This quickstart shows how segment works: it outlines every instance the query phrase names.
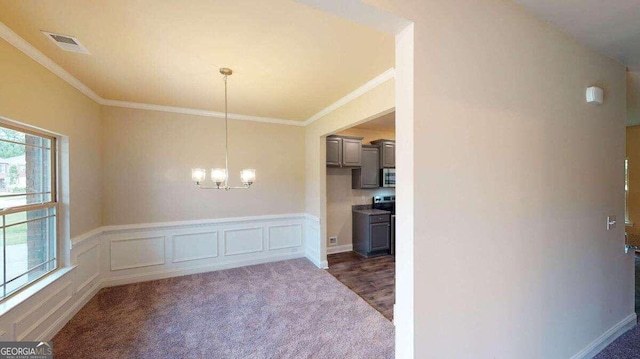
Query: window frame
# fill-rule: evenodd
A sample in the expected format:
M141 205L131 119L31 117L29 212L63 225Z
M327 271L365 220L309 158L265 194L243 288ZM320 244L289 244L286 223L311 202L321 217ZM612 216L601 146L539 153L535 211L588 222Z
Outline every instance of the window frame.
M625 175L625 226L633 226L633 222L631 222L629 215L629 204L628 206L630 187L630 182L629 178L630 178L629 174L630 170L630 162L629 157L625 157L624 167Z
M4 208L0 208L0 230L4 230L6 216L15 213L33 211L54 208L55 213L54 218L54 223L55 229L53 232L54 237L52 242L55 246L54 251L55 257L39 265L42 265L54 260L54 267L46 272L9 293L6 293L7 278L6 275L6 267L2 268L3 274L3 289L0 293L0 303L1 303L29 288L38 282L47 277L61 268L61 261L62 249L60 243L60 205L58 197L59 187L58 175L59 171L58 164L58 137L50 133L15 124L0 120L0 128L4 128L16 131L50 140L49 152L50 169L50 200L46 202L22 205L13 207ZM6 247L3 254L4 263L6 263ZM3 235L3 245L4 247L7 239ZM28 274L32 269L22 274L23 275ZM22 145L29 146L29 145L21 143L16 143ZM31 146L35 147L45 148L40 146ZM12 141L2 141L11 143ZM29 193L24 193L25 197Z

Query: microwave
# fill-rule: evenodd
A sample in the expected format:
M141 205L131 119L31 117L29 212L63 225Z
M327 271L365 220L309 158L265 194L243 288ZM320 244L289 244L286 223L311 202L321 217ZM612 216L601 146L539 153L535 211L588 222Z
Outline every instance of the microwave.
M380 181L381 183L381 187L395 187L395 168L383 168L385 169L381 169L381 177Z

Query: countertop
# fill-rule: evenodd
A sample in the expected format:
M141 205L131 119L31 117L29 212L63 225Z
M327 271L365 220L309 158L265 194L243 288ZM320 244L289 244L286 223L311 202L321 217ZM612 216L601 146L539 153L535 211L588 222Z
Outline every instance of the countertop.
M353 209L352 211L367 215L378 215L391 214L391 212L390 211L375 209Z

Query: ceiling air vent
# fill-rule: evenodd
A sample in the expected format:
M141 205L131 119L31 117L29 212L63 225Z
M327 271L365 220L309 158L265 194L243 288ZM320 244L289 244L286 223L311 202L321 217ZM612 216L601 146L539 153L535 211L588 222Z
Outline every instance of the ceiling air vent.
M50 40L54 42L57 46L66 51L85 54L90 54L88 50L75 38L70 36L58 34L42 31Z

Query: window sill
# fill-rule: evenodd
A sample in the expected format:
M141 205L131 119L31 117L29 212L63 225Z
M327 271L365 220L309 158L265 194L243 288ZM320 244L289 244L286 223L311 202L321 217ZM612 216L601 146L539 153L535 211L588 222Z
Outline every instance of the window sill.
M19 306L24 302L61 278L73 270L76 266L69 266L60 268L46 275L32 284L17 292L7 297L4 301L0 302L0 317Z

